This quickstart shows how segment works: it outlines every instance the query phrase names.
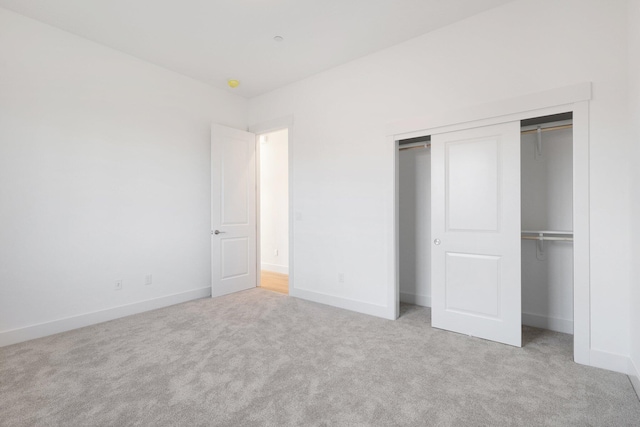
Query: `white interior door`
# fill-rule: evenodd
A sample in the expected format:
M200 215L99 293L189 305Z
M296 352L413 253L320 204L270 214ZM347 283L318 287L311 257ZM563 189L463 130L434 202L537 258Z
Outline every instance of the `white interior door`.
M513 122L432 136L432 326L439 328L521 347L521 248L520 209L520 122Z
M211 135L212 219L212 296L218 296L251 288L257 285L256 241L257 233L256 210L256 139L254 134L218 125L213 125Z

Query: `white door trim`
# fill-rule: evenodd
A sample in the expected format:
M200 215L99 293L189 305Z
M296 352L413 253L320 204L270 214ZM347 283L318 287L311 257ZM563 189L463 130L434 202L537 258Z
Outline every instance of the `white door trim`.
M546 109L552 107L568 105L591 100L592 96L592 86L591 82L587 82L522 96L510 99L483 104L459 110L443 112L437 115L400 120L387 125L386 135L402 136L403 139L452 131L468 128L494 124L521 119L520 117L533 117L527 112Z
M258 140L261 135L279 130L288 129L288 145L287 149L288 171L288 212L289 216L288 221L289 234L288 238L289 252L288 283L289 291L289 295L295 296L294 275L295 271L294 266L294 209L293 186L294 169L293 164L293 141L294 125L293 115L280 118L249 126L249 132L256 134L257 158L257 211L257 267L259 272L261 268L261 255L260 251L261 245L260 212L260 145ZM261 285L260 273L258 275L257 286Z
M399 312L399 298L398 191L398 140L446 132L566 112L573 112L573 212L574 234L574 360L578 363L590 365L591 344L590 339L590 210L589 193L590 189L589 170L589 104L592 91L590 82L560 88L446 113L436 116L409 119L396 122L387 126L387 148L394 151L389 157L394 171L394 194L392 198L393 205L390 214L391 220L389 241L391 249L388 258L391 266L389 288L389 316L397 317Z

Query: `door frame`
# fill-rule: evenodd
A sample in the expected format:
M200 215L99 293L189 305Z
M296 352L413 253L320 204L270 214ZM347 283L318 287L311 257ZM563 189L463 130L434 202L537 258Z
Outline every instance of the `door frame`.
M285 117L249 126L249 132L256 134L256 182L257 230L256 260L258 275L257 273L256 287L261 286L261 208L260 204L261 188L260 174L261 150L259 139L261 135L281 130L288 129L288 134L287 138L288 186L288 249L289 253L288 262L289 266L288 283L288 294L291 295L294 288L294 236L293 183L293 116Z
M394 174L393 196L391 202L392 234L390 241L392 249L389 261L391 265L388 314L389 318L397 318L399 314L399 205L398 201L399 185L399 140L442 133L513 121L518 121L543 116L569 112L573 112L573 217L574 247L574 302L573 306L574 318L574 361L581 364L590 365L590 233L589 226L590 220L589 141L589 103L592 97L592 84L588 82L491 103L429 117L415 118L396 122L389 125L387 129L387 147Z

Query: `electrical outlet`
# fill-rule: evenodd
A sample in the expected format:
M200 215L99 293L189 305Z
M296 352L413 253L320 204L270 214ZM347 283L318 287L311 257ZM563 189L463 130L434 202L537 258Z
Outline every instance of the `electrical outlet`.
M123 280L121 279L117 280L116 280L114 288L116 290L122 290L123 286Z
M340 283L344 283L344 273L340 272L338 275L338 282Z
M145 276L145 285L151 285L152 283L152 276L153 275L149 274Z
M278 256L279 254L279 250L277 249L275 249L274 254L274 256Z

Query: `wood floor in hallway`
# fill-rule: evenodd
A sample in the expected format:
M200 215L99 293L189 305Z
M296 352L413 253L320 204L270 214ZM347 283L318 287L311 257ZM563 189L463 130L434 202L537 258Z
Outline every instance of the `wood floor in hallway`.
M269 271L261 270L261 288L285 294L288 294L288 275Z

